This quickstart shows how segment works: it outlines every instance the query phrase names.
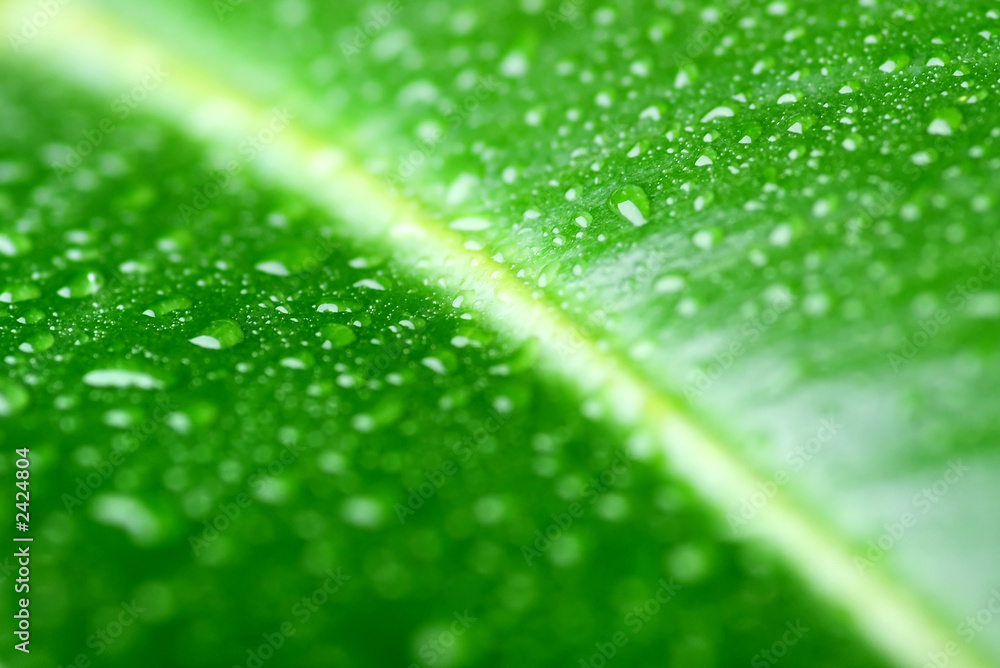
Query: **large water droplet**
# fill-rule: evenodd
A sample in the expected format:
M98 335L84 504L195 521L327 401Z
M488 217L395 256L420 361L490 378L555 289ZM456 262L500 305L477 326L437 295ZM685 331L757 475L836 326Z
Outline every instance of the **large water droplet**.
M356 336L354 332L350 327L340 324L331 324L321 327L320 333L324 340L323 348L327 349L336 348L341 348L351 344L356 340Z
M167 314L176 310L181 310L189 308L192 304L190 299L182 295L171 295L156 302L143 312L145 316L158 317Z
M99 273L92 271L75 273L64 286L57 291L58 295L65 298L81 298L95 294L104 286L104 278Z
M0 302L9 303L14 303L36 299L41 295L41 291L36 285L28 283L20 284L8 284L0 294Z
M8 256L18 256L31 250L32 246L31 242L29 238L17 232L11 231L0 233L0 254Z
M215 320L198 336L189 340L193 344L206 349L217 350L230 348L244 341L244 335L242 330L233 320Z
M24 342L19 345L19 349L23 352L28 353L35 353L42 352L52 347L55 341L54 337L49 331L43 331L29 336Z

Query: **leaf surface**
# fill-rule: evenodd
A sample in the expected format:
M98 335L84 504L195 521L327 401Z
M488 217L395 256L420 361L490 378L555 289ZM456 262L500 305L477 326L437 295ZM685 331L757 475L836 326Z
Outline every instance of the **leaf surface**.
M991 665L1000 642L987 623L962 621L988 610L997 576L995 420L997 293L996 14L986 3L956 7L737 3L728 9L651 3L365 5L126 3L63 7L11 60L3 85L3 267L9 378L0 386L7 444L31 444L39 494L39 634L58 635L38 661L69 662L114 615L118 600L139 597L153 612L107 649L108 665L131 665L154 649L190 666L247 661L262 635L295 624L273 665L586 663L621 631L617 662L728 666L757 660L797 622L810 629L782 661L810 665L920 665L952 646L951 665ZM295 607L338 567L351 578L317 611ZM680 587L654 614L641 610L663 590L662 580ZM445 648L453 614L477 618Z

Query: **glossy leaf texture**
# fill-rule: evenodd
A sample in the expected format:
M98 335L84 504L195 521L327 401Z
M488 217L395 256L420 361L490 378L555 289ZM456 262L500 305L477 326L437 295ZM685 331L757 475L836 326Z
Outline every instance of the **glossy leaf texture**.
M0 318L7 370L0 378L0 435L6 452L31 447L33 652L10 665L72 665L81 655L96 665L272 666L366 665L991 666L1000 658L996 391L1000 324L998 14L992 3L661 2L429 2L106 2L4 6L3 26L9 38L0 90ZM13 453L0 466L13 479Z

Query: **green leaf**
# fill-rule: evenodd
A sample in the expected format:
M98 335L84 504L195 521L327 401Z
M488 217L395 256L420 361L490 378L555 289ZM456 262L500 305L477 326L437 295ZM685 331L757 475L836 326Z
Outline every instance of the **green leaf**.
M31 544L31 652L13 665L186 665L606 665L623 665L998 666L995 381L1000 371L997 204L997 11L989 4L676 3L653 2L368 3L105 2L0 6L9 45L0 86L0 327L8 352L0 390L2 470L15 471L15 449L30 447Z

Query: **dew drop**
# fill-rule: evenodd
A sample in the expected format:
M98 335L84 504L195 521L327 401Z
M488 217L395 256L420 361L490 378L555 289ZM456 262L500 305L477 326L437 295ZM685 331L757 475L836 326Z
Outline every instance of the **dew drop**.
M266 262L262 262L255 265L255 269L264 273L277 276L289 276L291 272L288 269L281 261L268 261Z
M160 300L151 305L147 310L143 311L143 314L152 317L157 317L162 316L174 311L190 308L192 304L190 299L182 295L171 295Z
M378 290L383 291L386 289L383 284L373 279L363 279L358 281L353 284L354 287L361 287L374 290Z
M99 369L84 374L83 383L93 387L111 387L123 389L129 388L146 389L161 389L165 386L162 381L144 372L120 369Z
M154 543L161 537L163 529L157 516L139 500L129 496L118 494L105 494L95 499L91 505L93 517L96 521L106 525L120 528L128 534L137 545L149 545Z
M81 272L76 274L70 278L66 285L58 290L57 294L64 298L81 298L95 294L104 286L104 279L99 273L91 271L92 272Z
M488 229L491 225L490 221L481 218L471 217L466 217L454 221L448 226L452 229L459 231L480 231Z
M321 337L325 340L323 346L325 349L340 348L347 346L354 342L357 338L354 332L350 327L340 324L332 324L324 326L320 330Z
M647 223L650 213L650 203L646 192L640 187L636 185L629 185L615 191L610 197L609 202L611 208L634 226L639 227Z
M436 373L443 375L446 373L446 368L444 364L440 359L433 357L427 357L422 360L422 364Z
M681 276L674 274L667 274L660 277L656 282L654 286L655 291L662 294L671 294L679 292L685 287L685 280Z
M705 123L709 122L717 118L726 118L734 116L732 108L725 106L719 106L711 110L703 116L700 122Z
M12 380L4 378L0 378L0 417L6 417L16 415L23 411L29 402L30 396L27 389L18 383Z
M0 302L7 303L16 303L36 299L41 296L41 291L36 285L27 283L21 284L8 284L0 294Z
M346 523L362 528L373 529L382 524L385 513L382 504L372 497L354 496L346 500L341 508L341 517Z
M11 257L23 254L31 250L32 245L29 239L25 236L17 232L9 231L0 234L0 254Z
M192 344L206 349L215 350L231 348L244 340L243 330L232 320L215 320L198 336L189 340Z

